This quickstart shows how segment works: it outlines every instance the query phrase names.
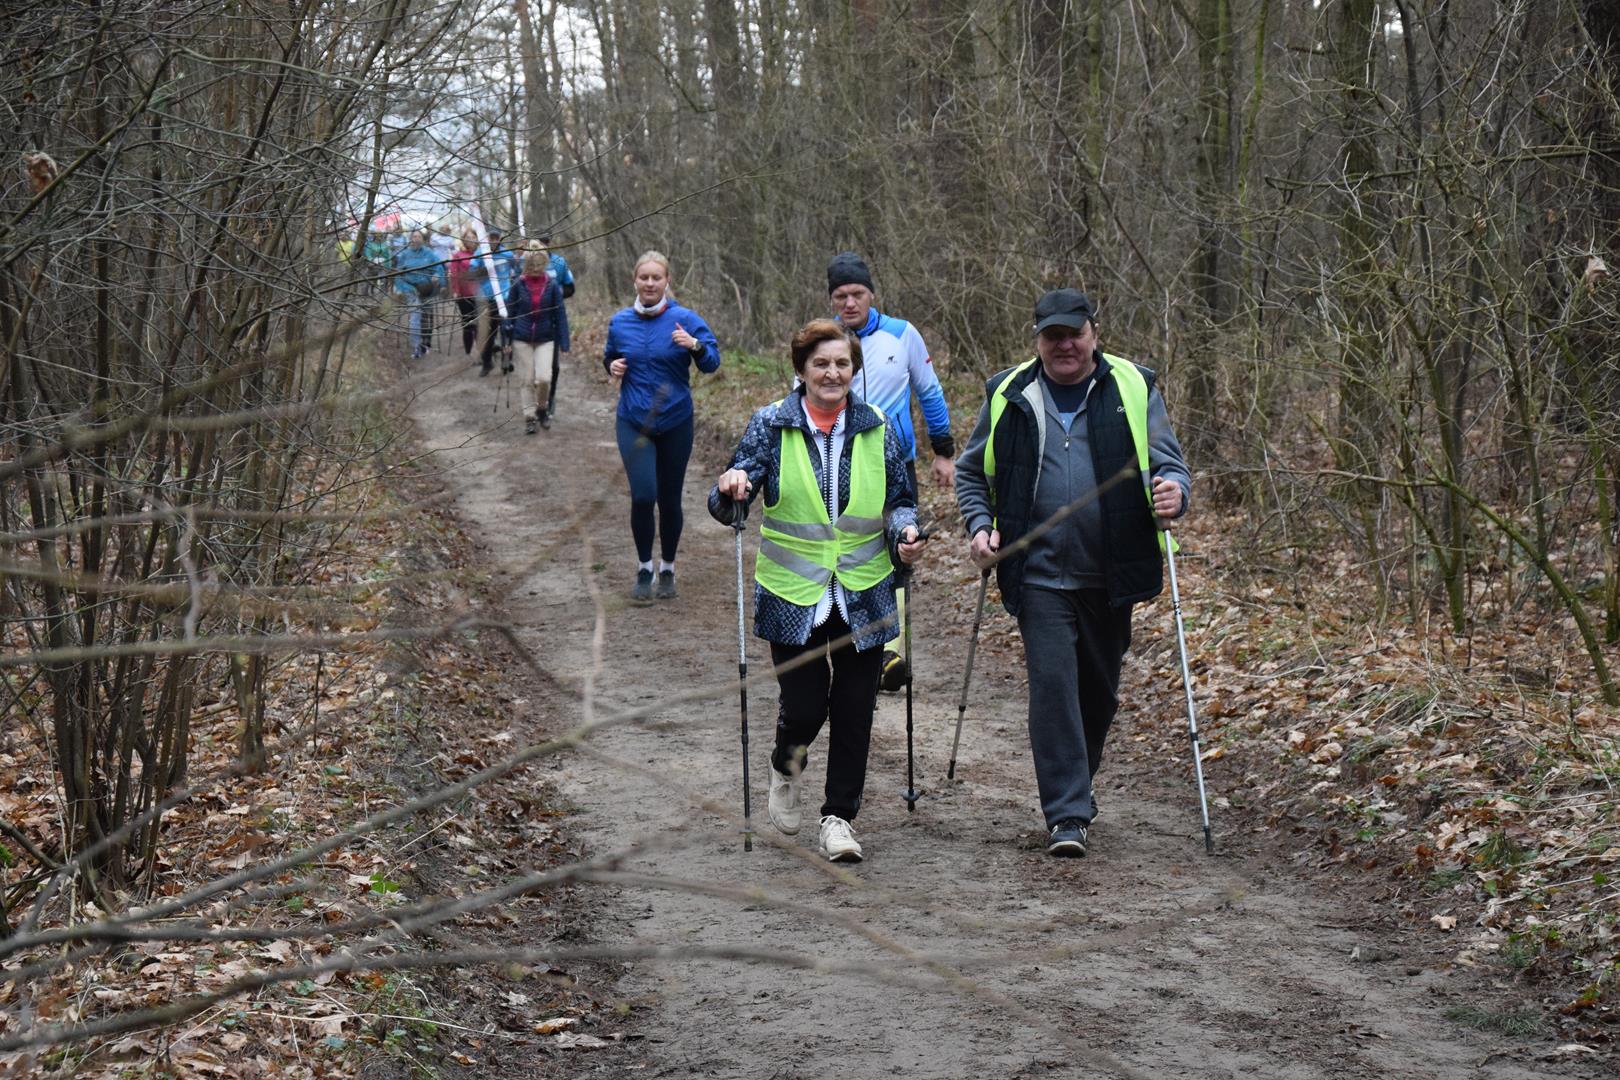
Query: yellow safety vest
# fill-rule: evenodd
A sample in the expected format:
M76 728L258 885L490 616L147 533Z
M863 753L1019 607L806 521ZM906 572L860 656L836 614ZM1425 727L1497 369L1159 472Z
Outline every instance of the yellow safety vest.
M882 423L853 436L849 501L836 521L831 520L798 428L781 429L778 501L766 504L754 574L757 583L771 593L801 607L817 604L835 573L847 590L860 591L878 584L893 572L884 530L883 513L886 499L885 428Z
M1136 451L1145 494L1151 511L1152 503L1147 414L1148 390L1146 379L1132 362L1103 354L1118 390ZM983 455L984 471L992 501L996 498L994 481L996 473L995 434L1009 400L1001 391L1012 379L1031 365L1039 362L1037 356L1011 369L990 393L990 428ZM1159 538L1161 550L1165 547L1166 534L1161 532Z

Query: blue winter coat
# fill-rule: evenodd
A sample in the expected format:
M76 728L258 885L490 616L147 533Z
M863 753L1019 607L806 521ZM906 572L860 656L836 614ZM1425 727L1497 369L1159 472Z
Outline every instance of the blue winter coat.
M604 368L615 358L624 357L627 364L616 415L651 435L666 433L688 420L693 413L689 371L694 362L700 371L710 374L719 368L721 360L718 344L710 328L695 312L671 301L662 313L651 318L638 315L632 306L615 313L609 325L604 353ZM690 353L673 342L672 335L678 323L698 342L698 349Z
M425 245L415 249L406 246L393 256L393 267L400 272L394 280L394 288L401 291L417 292L420 285L424 285L431 280L436 280L441 288L448 286L448 277L437 253Z
M557 281L548 275L538 308L533 303L528 285L521 275L514 281L506 296L506 303L511 331L515 340L531 343L556 342L560 351L567 352L570 347L569 325Z

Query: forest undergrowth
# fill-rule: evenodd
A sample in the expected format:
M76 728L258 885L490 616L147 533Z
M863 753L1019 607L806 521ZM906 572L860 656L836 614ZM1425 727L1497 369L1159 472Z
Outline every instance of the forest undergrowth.
M24 1025L120 1024L121 1019L159 1009L156 1020L51 1048L0 1054L0 1075L308 1077L420 1075L456 1065L473 1070L488 1038L554 1040L612 1007L595 999L578 973L542 963L387 967L391 948L350 972L337 967L354 934L504 881L579 860L554 793L531 766L482 783L475 790L374 829L359 823L474 775L542 737L542 720L503 640L486 630L391 638L388 632L443 627L492 604L485 553L457 521L431 464L417 459L406 418L391 406L357 418L378 450L366 475L325 483L324 513L352 520L338 541L312 554L299 576L320 605L328 631L340 610L343 632L383 639L279 658L266 676L267 755L256 772L241 769L238 753L241 718L224 657L214 657L200 672L189 769L190 794L165 816L158 864L113 912L102 912L68 889L41 912L39 931L63 930L172 900L180 906L169 918L110 947L72 951L60 944L12 952L0 970L0 1035L17 1035ZM0 818L10 825L4 845L59 833L59 797L39 720L49 703L35 698L0 743ZM425 950L538 943L568 935L583 914L572 884L472 910L408 943ZM46 876L43 868L0 846L11 909L27 904ZM227 891L215 883L331 840L350 830L355 834L315 858ZM288 635L320 629L294 607L277 619ZM57 857L48 844L38 853L47 868Z

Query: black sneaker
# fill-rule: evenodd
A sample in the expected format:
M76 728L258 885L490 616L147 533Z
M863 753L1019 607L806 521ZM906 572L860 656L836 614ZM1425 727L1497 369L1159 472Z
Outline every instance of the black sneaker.
M650 601L653 597L653 571L646 569L638 569L636 580L631 593L631 598L636 601Z
M535 434L538 429L538 420L534 417L530 417L525 420L525 433L530 435Z
M882 660L879 686L881 690L892 693L900 691L905 687L908 674L908 666L904 658L892 650L885 650Z
M658 574L657 586L654 595L657 599L673 599L677 597L677 591L674 570L660 570Z
M1057 857L1084 857L1087 853L1088 830L1086 825L1077 819L1064 819L1052 826L1046 854Z
M540 413L538 417L539 427L550 430L552 420L551 411L547 410Z
M486 377L490 375L493 367L487 363L481 366L480 377Z

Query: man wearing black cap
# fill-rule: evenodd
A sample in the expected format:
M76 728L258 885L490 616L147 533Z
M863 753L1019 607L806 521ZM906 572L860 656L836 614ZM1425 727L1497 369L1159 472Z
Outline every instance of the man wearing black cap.
M1163 588L1159 527L1186 512L1191 480L1151 371L1100 351L1092 302L1076 289L1057 289L1042 295L1035 308L1036 358L991 377L973 434L959 461L955 488L976 563L995 566L1004 607L1019 620L1029 682L1028 726L1051 855L1084 856L1096 807L1092 784L1118 703L1119 675L1130 636L1132 604L1155 597ZM1027 535L1045 522L1051 528L1032 539Z
M915 326L874 309L875 293L870 268L855 252L837 253L827 267L829 300L835 317L860 338L863 363L855 388L863 400L881 410L901 441L913 496L917 495L916 442L911 412L911 395L915 392L923 412L933 454L931 473L935 483L948 489L954 481L954 443L950 431L949 409L926 346ZM886 648L882 666L881 687L892 692L904 686L909 658ZM895 591L902 619L906 601L905 589Z

